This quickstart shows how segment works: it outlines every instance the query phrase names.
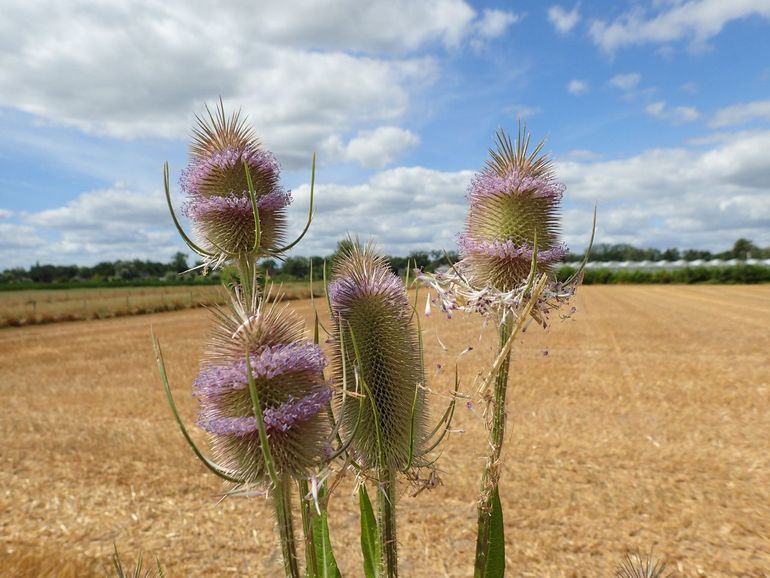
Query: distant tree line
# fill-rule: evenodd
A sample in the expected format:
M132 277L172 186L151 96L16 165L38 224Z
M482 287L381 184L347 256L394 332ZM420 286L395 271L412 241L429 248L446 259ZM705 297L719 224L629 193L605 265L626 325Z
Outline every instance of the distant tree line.
M319 280L323 279L324 262L328 271L338 257L347 247L351 242L347 239L338 242L336 250L332 254L325 257L317 256L306 257L300 256L287 257L281 263L272 258L261 261L262 268L267 271L271 278L278 281L305 280L310 279L311 267L313 280ZM453 251L445 252L441 250L423 251L411 251L407 256L386 256L390 266L394 273L402 275L408 268L412 269L416 267L428 271L435 271L438 267L456 262L459 258L457 252Z
M750 284L766 283L770 282L770 267L758 265L739 264L732 267L690 267L673 270L630 270L586 269L583 273L583 285L602 284ZM571 277L577 269L572 266L563 266L556 271L558 280L565 280Z
M27 269L19 267L4 270L0 275L0 285L55 285L59 284L74 285L97 285L110 284L121 285L202 282L200 273L188 272L190 268L200 264L189 265L186 254L178 252L166 263L147 260L132 260L104 261L92 266L36 264ZM218 282L218 277L211 281Z
M686 261L720 259L728 260L733 259L745 260L749 258L760 259L770 258L770 247L760 248L748 239L741 238L736 241L731 249L716 254L709 251L691 249L681 250L674 248L663 250L653 248L641 249L628 244L597 244L593 246L590 257L591 261L599 262L618 261L658 261L662 260L671 261L685 260ZM564 260L568 262L582 261L584 255L570 253Z
M0 273L0 287L15 288L30 286L81 286L216 283L232 278L233 272L227 270L204 273L201 268L190 270L199 266L200 262L189 264L187 255L178 251L169 262L133 260L104 261L92 266L36 264L28 268L10 268ZM748 239L738 239L730 250L719 253L689 249L642 249L626 244L599 244L594 246L590 256L591 261L605 262L614 261L661 261L727 259L745 260L749 258L762 259L770 258L770 247L760 248ZM329 267L350 242L346 239L338 243L335 252L326 256L291 256L282 260L266 259L261 262L262 269L275 281L293 281L308 280L312 271L313 280L320 281L323 277L324 262ZM709 278L698 281L690 281L680 277L694 274L691 268L688 272L587 272L586 282L700 282L711 280L717 273L711 271L707 274L701 271L697 276ZM427 251L411 251L407 256L388 256L390 266L395 273L402 274L409 268L415 267L428 271L434 271L439 267L458 260L457 252L437 250ZM569 253L565 259L568 264L583 260L584 255ZM651 279L657 275L662 279L655 281L643 281L642 277ZM635 281L626 281L624 276L635 275ZM602 274L607 280L599 280ZM736 274L721 273L722 276Z

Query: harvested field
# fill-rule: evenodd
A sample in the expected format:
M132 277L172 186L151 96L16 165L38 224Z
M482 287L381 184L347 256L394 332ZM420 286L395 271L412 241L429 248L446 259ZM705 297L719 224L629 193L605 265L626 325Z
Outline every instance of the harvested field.
M55 322L100 319L139 314L173 311L224 302L226 298L221 285L180 285L109 288L40 289L13 291L0 291L0 328L7 326L20 326ZM281 292L288 299L309 298L309 287L307 283L290 283L281 286Z
M556 321L548 334L532 326L516 346L509 397L510 420L501 493L506 513L508 577L608 577L627 551L655 549L678 577L768 577L770 568L770 286L593 286L580 289L574 320ZM129 561L142 549L146 559L161 558L170 576L280 576L280 560L268 505L263 498L217 500L224 486L196 461L177 430L165 402L154 363L149 334L150 323L161 340L180 409L192 423L197 405L189 393L209 321L206 311L196 310L145 316L0 330L0 463L0 565L5 576L105 576L114 542ZM403 577L472 576L475 539L475 500L485 446L482 402L459 408L456 425L465 432L451 436L439 463L443 485L414 497L406 486L399 505L401 569ZM481 344L477 318L445 319L435 313L424 325L430 381L437 406L445 403L454 356L471 344L475 350L459 358L464 391L475 391L472 381L491 356L494 331L488 329ZM357 502L348 477L331 502L331 535L344 576L360 577ZM310 320L312 311L307 300L290 304ZM435 336L440 335L450 352L443 354Z

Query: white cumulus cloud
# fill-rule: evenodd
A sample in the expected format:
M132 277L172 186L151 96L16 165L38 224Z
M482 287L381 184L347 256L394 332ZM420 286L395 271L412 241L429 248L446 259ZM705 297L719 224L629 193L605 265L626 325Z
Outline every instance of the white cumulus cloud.
M718 110L709 122L709 126L716 128L745 124L754 120L770 121L770 100L736 104Z
M696 121L701 115L695 107L687 106L677 106L670 109L664 101L656 101L647 105L645 109L648 115L663 120L669 121L675 124L681 124Z
M612 53L621 47L645 44L661 44L687 40L693 48L700 48L711 38L719 34L725 25L735 20L751 17L770 18L770 0L742 0L736 1L714 0L690 0L684 1L657 3L657 10L645 11L635 7L612 21L594 20L591 25L589 31L594 43L608 53Z
M336 160L353 161L365 167L372 168L382 168L393 163L401 157L407 150L416 146L420 143L419 137L410 131L398 127L384 126L371 130L359 131L357 135L347 143L343 143L342 139L337 135L330 136L324 143L322 149L328 159L332 162Z
M520 20L520 16L514 13L493 9L485 9L481 17L476 24L476 30L481 37L489 39L496 38L504 34L509 27Z
M46 263L70 263L85 264L99 261L136 258L166 261L175 251L184 250L171 223L162 193L158 191L152 194L132 191L117 186L109 189L82 193L61 207L21 215L22 225L17 226L26 232L27 246L20 265L29 265L28 261L39 260Z
M568 11L564 8L558 5L553 5L548 10L548 19L560 34L566 34L576 26L580 20L579 5L575 5L571 11Z
M337 242L347 234L357 235L363 240L373 238L384 251L391 254L407 255L412 250L446 249L453 250L467 210L466 191L473 171L444 172L421 167L398 167L377 173L364 183L357 185L324 184L316 187L317 210L311 230L302 243L301 254L327 255L333 251ZM293 190L295 202L289 211L297 234L309 200L309 188L306 184Z
M572 79L567 85L567 91L571 94L578 96L584 94L589 91L589 86L587 81L576 79Z
M442 52L499 36L518 16L501 10L477 11L464 0L365 2L346 0L331 3L266 0L257 6L244 0L219 4L211 0L153 2L140 0L127 3L78 0L71 2L10 0L4 3L0 27L0 105L31 113L43 121L74 127L87 133L125 139L144 137L186 138L195 113L200 113L204 102L213 103L221 96L228 108L241 107L255 125L264 143L278 154L288 168L303 165L328 137L382 124L393 124L404 117L415 95L438 79Z
M555 164L558 177L568 185L564 200L563 227L566 242L575 250L583 250L589 237L593 204L598 203L597 243L630 243L640 246L721 249L731 246L738 237L747 237L762 247L770 245L770 198L767 194L770 171L766 153L770 148L770 130L720 135L718 139L691 147L654 149L625 158L605 160L591 151L579 150L563 155ZM473 170L443 171L428 168L400 166L376 172L361 184L345 184L326 181L316 184L316 212L309 234L297 249L301 255L328 255L346 233L375 239L386 253L404 255L416 249L455 249L457 233L462 230L467 210L467 189ZM0 250L5 267L35 262L86 263L123 258L146 258L165 260L182 247L172 226L160 192L145 193L116 186L106 190L86 192L61 207L8 217L20 219L19 223L0 221ZM288 209L291 233L296 235L304 224L309 200L308 183L293 188L294 204Z
M628 73L615 75L609 80L609 84L614 87L624 91L630 91L636 88L641 80L641 75L635 72L633 73Z
M728 248L740 236L751 239L761 246L770 246L770 200L765 189L770 179L770 165L764 152L770 145L770 131L735 135L702 152L683 148L650 150L625 159L592 163L562 162L557 163L558 173L567 185L566 199L577 206L573 213L580 230L571 234L572 225L565 217L565 230L568 242L580 247L580 232L590 220L590 208L581 204L598 202L598 217L597 242L619 243L624 242L642 246L720 249Z

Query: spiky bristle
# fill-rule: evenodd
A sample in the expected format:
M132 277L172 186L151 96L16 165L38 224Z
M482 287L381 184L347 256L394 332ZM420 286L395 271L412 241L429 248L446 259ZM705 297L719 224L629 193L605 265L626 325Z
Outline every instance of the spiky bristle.
M625 560L619 565L614 574L614 578L667 578L671 576L670 574L664 575L667 565L662 561L653 559L652 550L649 555L645 558L638 552L633 555L626 555Z

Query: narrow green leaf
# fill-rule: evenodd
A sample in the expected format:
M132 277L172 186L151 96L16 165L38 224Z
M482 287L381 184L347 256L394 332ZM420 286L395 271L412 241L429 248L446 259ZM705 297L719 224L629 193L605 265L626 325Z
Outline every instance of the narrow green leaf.
M492 497L491 523L487 557L485 571L485 578L503 578L505 574L505 545L503 515L498 487L495 487Z
M318 578L341 578L341 574L338 568L332 549L329 532L327 511L324 505L320 515L314 515L312 518L312 531L317 565L316 569ZM318 499L323 505L326 495L326 484L325 483L319 488Z
M261 224L255 191L248 163L244 159L243 164L247 181L247 184L255 227L254 241L252 251L256 252L260 249L261 241Z
M423 451L423 455L432 451L438 446L448 433L450 428L455 410L458 394L460 381L459 380L459 372L457 364L455 364L455 385L451 400L446 410L439 421L436 426L432 431L425 439L430 440L438 433L444 423L443 430L435 442Z
M194 442L188 432L182 420L175 403L171 390L160 345L154 333L151 330L151 335L157 363L165 394L171 410L177 424L184 438L198 459L213 473L227 481L243 485L246 482L232 476L230 472L212 461L204 455Z
M381 551L379 541L379 535L374 514L369 496L364 484L362 483L359 488L359 501L361 520L361 545L363 557L365 578L377 578L377 571L380 565Z
M592 231L588 246L586 250L583 258L578 268L564 283L565 286L573 283L583 272L590 257L595 237L597 216L597 206L595 205L593 213L592 227Z
M163 174L165 195L168 207L175 226L179 234L188 246L192 250L201 256L213 257L215 255L203 249L194 243L184 231L176 216L171 199L169 181L169 167L167 162L165 162Z
M314 152L312 161L310 191L310 200L307 220L304 228L298 237L292 242L280 248L271 251L272 254L277 255L284 253L298 244L304 237L309 229L313 219L314 209L314 190L316 167L316 156Z

